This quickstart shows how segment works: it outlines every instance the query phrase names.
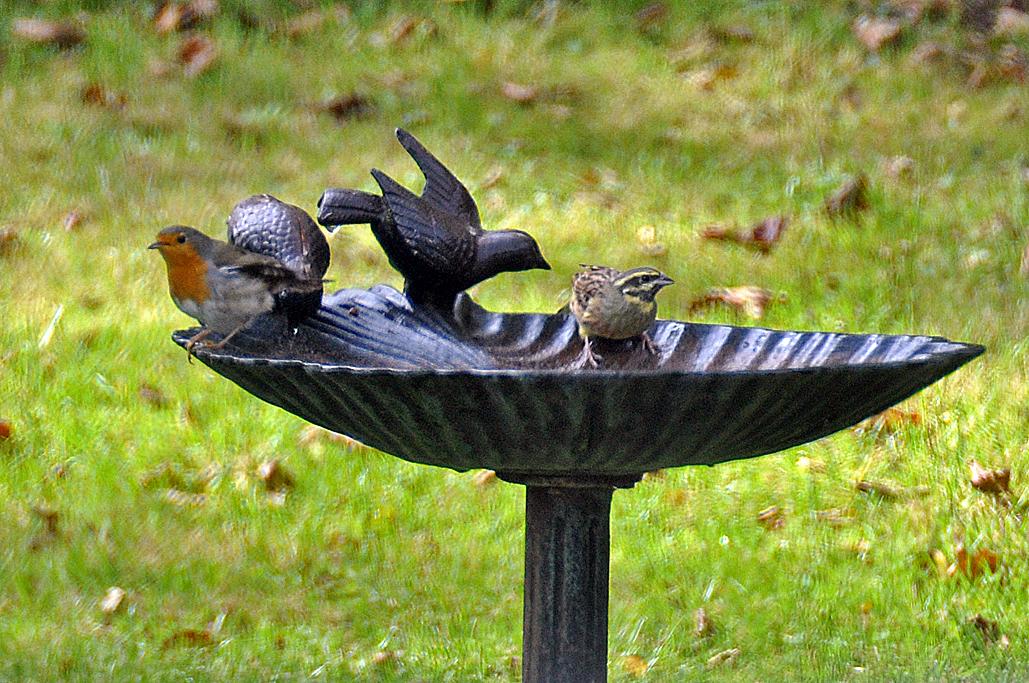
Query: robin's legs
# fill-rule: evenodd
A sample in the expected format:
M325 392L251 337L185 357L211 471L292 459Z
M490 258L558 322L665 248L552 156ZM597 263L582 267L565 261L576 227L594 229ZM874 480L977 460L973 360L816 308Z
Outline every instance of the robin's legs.
M647 332L643 332L641 336L644 350L653 355L656 355L660 353L660 350L655 343L651 338Z
M582 339L584 343L582 352L577 362L577 367L581 368L587 366L587 365L593 368L597 368L599 365L598 361L604 358L598 354L595 354L592 349L592 343L588 336Z
M210 328L205 327L187 341L185 346L188 362L192 363L193 349L197 343L205 339L212 331Z
M233 330L231 332L218 342L212 345L211 348L216 349L221 349L229 342L231 338L251 324L255 318L250 319Z

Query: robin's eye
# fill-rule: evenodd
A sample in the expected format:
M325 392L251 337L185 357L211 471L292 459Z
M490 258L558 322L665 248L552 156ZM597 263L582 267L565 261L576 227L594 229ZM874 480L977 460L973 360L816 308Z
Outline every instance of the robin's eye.
M182 244L186 242L186 236L183 234L179 234L176 239L176 241L180 244Z

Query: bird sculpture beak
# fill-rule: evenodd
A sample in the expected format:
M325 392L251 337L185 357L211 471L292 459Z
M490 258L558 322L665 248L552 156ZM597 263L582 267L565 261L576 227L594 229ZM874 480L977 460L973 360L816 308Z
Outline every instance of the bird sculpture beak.
M147 249L159 249L159 248L164 245L160 242L155 242L149 245L148 245Z

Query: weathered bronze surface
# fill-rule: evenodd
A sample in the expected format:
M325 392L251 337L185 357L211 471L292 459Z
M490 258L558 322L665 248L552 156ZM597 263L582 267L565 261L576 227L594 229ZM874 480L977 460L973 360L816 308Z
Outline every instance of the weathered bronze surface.
M876 413L927 386L982 353L982 347L928 336L836 334L661 321L650 332L661 352L652 356L632 341L597 345L605 361L600 369L573 369L581 348L573 318L565 314L504 314L487 312L462 295L452 316L412 303L396 290L380 285L370 290L342 290L326 297L320 312L305 321L293 338L256 324L222 350L200 349L198 358L248 391L310 421L407 460L461 470L473 468L542 475L634 475L658 468L715 463L774 452L830 434ZM174 337L181 345L190 333L182 331Z

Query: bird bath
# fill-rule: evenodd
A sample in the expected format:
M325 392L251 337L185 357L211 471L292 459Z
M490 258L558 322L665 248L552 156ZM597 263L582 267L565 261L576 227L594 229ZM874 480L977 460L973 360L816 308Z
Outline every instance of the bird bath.
M486 311L460 294L452 316L411 302L389 286L341 291L326 296L318 313L287 338L267 320L238 335L223 349L198 348L197 358L252 394L309 421L406 460L461 470L488 467L503 480L527 486L522 679L531 682L606 681L610 502L614 489L631 487L647 470L692 465L708 465L772 453L825 436L881 411L945 376L984 351L981 347L928 336L836 334L659 321L650 332L661 353L653 356L628 342L597 344L605 362L600 369L573 369L581 350L574 319L565 314L501 314ZM183 345L192 332L180 330L173 339Z

